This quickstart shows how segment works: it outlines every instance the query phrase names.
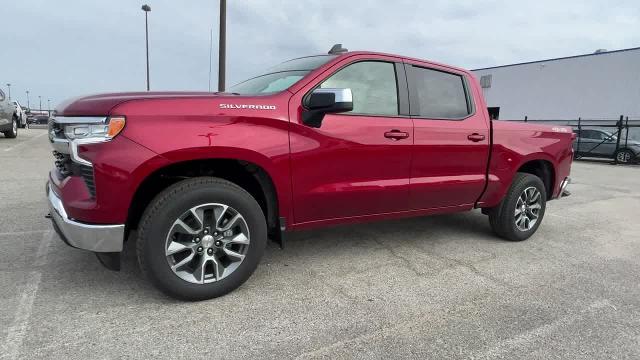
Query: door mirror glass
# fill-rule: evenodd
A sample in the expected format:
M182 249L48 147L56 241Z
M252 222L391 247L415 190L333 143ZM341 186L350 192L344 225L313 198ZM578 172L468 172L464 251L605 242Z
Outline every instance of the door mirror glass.
M338 89L336 88L316 88L305 101L305 106L308 110L304 111L303 116L303 122L308 125L314 127L320 127L324 115L328 113L335 113L348 112L353 110L353 98L351 89L347 88Z

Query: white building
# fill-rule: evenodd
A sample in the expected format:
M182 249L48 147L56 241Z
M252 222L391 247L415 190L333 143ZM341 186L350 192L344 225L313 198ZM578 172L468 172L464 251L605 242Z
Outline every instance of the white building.
M584 119L618 119L621 114L632 119L640 119L640 47L613 51L600 50L595 53L473 70L480 81L491 114L505 120L514 119L522 119L526 116L530 119L576 119L580 116Z

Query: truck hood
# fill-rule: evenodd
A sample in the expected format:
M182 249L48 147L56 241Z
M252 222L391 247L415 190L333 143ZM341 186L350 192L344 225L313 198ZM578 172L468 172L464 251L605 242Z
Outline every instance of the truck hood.
M59 116L104 116L109 115L110 111L116 106L122 103L134 100L169 99L184 98L212 98L227 95L224 93L198 92L131 92L111 93L97 94L74 98L65 101L56 107L55 114Z

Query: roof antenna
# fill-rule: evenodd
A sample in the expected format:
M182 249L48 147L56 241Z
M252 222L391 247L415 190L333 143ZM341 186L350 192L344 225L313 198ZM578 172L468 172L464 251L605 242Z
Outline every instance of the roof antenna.
M340 54L346 52L348 52L348 49L342 47L342 44L335 44L330 50L328 53L328 54L335 55Z

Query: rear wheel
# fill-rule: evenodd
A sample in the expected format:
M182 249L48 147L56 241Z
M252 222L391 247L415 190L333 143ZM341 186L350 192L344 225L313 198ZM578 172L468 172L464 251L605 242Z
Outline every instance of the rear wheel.
M627 149L621 149L616 152L615 157L618 163L627 163L631 162L635 155L631 150Z
M202 300L225 295L244 283L251 275L257 266L266 246L267 231L265 218L259 205L251 195L233 183L217 178L195 178L176 183L159 194L148 207L141 220L137 249L139 262L142 270L155 286L169 295L183 300Z
M541 179L534 175L526 173L517 173L515 178L506 196L498 206L489 210L489 218L490 224L494 232L499 236L505 239L513 241L519 241L526 240L535 233L540 225L545 213L547 196L544 184Z
M18 121L16 117L14 116L12 120L12 126L10 130L3 132L4 136L8 138L15 138L17 137L18 129Z

